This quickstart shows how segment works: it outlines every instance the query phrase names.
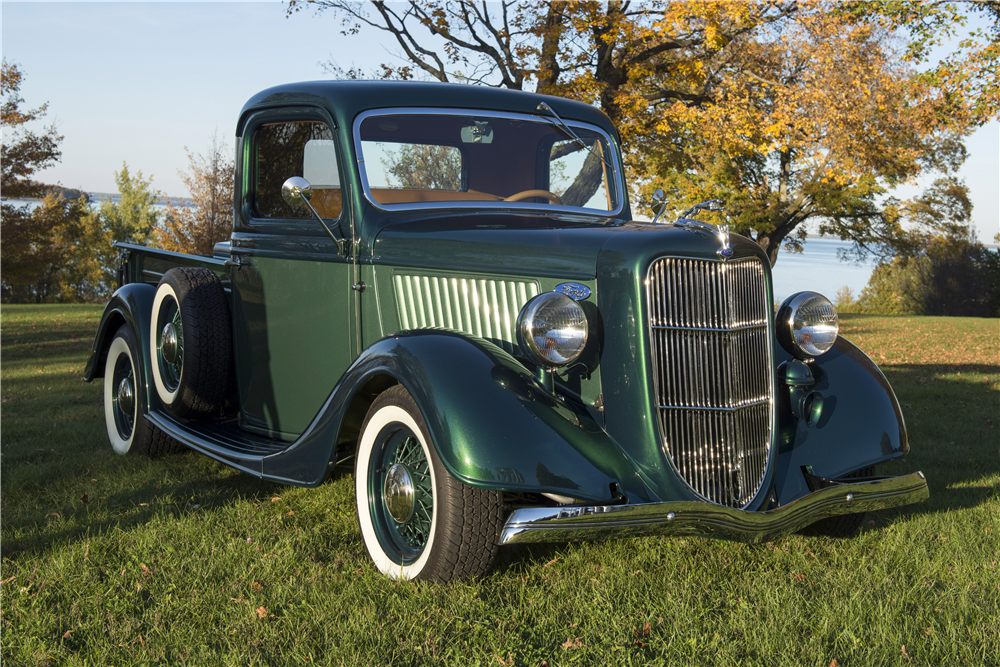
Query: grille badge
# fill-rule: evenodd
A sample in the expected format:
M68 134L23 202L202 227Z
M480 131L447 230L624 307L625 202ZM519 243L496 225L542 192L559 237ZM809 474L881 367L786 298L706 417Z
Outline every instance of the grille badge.
M570 282L557 285L554 289L555 292L563 294L577 301L581 301L587 299L591 294L591 290L586 286L578 283Z

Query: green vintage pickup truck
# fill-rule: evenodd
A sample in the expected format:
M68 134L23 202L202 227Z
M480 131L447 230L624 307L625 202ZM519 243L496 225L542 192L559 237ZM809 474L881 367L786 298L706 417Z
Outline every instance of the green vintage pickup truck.
M247 102L236 126L236 193L232 236L208 258L121 244L118 286L101 319L84 379L103 377L107 435L116 453L157 455L187 447L262 479L309 487L321 485L338 463L352 462L361 540L377 568L388 576L445 581L483 575L501 545L650 534L701 535L758 543L804 528L836 533L853 532L865 511L921 501L928 496L925 476L874 477L872 467L909 451L900 407L883 374L865 354L838 334L838 314L826 298L799 292L773 312L770 264L755 242L696 219L697 208L675 221L632 222L617 132L603 113L581 102L484 87L416 83L311 82L266 89Z

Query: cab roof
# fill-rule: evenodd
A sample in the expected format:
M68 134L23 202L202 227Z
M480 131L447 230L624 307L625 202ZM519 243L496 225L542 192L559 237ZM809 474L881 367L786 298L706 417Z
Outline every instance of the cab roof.
M532 114L550 118L551 116L537 111L538 104L544 101L562 117L590 123L598 126L617 139L618 133L607 115L592 105L563 98L479 85L398 81L349 81L315 81L285 84L264 90L251 97L242 109L237 130L239 135L249 112L278 107L295 106L319 106L327 109L339 124L350 127L356 115L370 109L415 107L432 108L464 108Z

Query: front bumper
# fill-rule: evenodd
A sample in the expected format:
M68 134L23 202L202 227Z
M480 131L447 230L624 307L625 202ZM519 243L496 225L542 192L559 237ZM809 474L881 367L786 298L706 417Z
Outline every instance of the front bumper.
M498 544L561 542L656 534L677 535L699 535L744 542L767 542L792 533L827 517L887 508L921 502L929 497L927 482L921 471L906 476L832 486L818 490L779 508L760 512L747 511L704 502L685 501L611 506L581 506L519 509L510 514L499 539Z

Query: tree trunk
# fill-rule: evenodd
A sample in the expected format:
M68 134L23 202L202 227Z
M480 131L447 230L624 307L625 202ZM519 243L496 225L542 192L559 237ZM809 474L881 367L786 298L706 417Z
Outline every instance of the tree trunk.
M785 238L783 234L775 238L776 231L766 234L758 234L756 240L767 256L771 266L773 268L776 262L782 239Z
M537 94L557 95L557 83L562 71L559 65L558 59L560 44L565 16L565 2L550 2L544 25L544 31L539 61Z

